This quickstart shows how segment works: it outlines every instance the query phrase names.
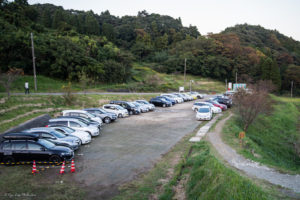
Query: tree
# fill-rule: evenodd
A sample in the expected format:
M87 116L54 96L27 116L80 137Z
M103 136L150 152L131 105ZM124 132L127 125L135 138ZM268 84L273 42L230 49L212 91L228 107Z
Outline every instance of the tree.
M271 101L268 93L274 89L274 85L269 81L260 81L255 85L251 85L249 86L250 90L250 92L243 89L239 89L237 93L234 95L235 111L239 117L243 125L243 130L246 132L251 124L252 124L257 117L260 113L265 113L271 109Z
M24 75L24 73L22 69L14 68L9 68L9 70L5 73L0 73L0 83L5 89L7 93L9 99L10 95L10 93L11 87L14 81L15 81L21 76L19 75Z

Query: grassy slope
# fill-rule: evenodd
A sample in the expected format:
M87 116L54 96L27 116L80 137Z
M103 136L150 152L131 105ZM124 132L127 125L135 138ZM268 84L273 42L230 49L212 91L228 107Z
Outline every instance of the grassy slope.
M182 74L172 75L159 73L153 70L148 67L143 65L135 64L132 71L133 75L133 80L125 84L92 84L88 86L87 91L121 91L144 92L148 92L177 91L179 87L184 85L184 78ZM189 88L189 81L194 79L194 83L192 85L192 90L202 91L207 93L212 92L223 92L225 88L225 84L221 82L217 81L207 78L203 78L196 76L186 75L186 83L185 87L188 92ZM67 81L57 80L42 76L37 76L37 84L38 92L61 92L63 85L67 85ZM23 76L13 83L12 90L14 92L24 92L24 84L27 80L29 83L31 93L34 92L34 81L32 76ZM80 91L80 83L72 83L72 86L75 91ZM0 92L5 92L4 88L0 85Z
M246 199L256 200L273 199L274 197L271 198L270 194L254 184L248 179L239 175L238 173L226 167L212 155L210 154L210 150L209 145L205 142L201 142L193 146L193 150L190 156L187 161L186 167L190 169L186 171L188 171L190 175L187 185L187 199L195 200L198 199L212 200L217 199L223 199L248 200Z
M238 139L238 133L242 130L236 118L233 118L228 121L224 130L223 139L229 144L238 150L238 152L248 158L268 165L276 167L280 170L287 172L300 173L300 159L295 150L293 143L298 141L298 145L300 142L300 135L297 129L298 127L300 114L297 108L300 104L300 99L294 99L274 97L273 98L276 102L273 113L270 115L261 115L249 128L248 132L246 133L245 148L240 148Z
M47 113L53 115L58 112L64 109L81 109L89 107L99 107L107 103L111 100L126 100L147 99L147 100L156 95L138 95L130 94L126 95L75 95L76 98L72 106L67 106L62 96L13 96L8 100L4 103L0 103L0 110L15 108L0 114L0 122L7 120L13 119L18 116L37 110L45 110L40 112L31 114L9 122L0 125L0 133L8 129L39 115ZM48 112L44 109L48 109L53 107L54 111ZM28 106L15 107L21 105L30 105Z

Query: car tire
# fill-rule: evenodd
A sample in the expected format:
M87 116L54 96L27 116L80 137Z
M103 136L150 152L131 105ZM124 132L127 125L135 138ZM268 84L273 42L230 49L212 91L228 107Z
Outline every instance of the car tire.
M4 161L5 165L12 165L12 163L15 163L15 159L11 156L7 156L3 158L3 163Z
M112 121L111 120L109 117L105 117L104 120L105 123L108 124Z
M166 107L166 103L165 105L164 103L162 107Z
M118 118L122 118L124 116L121 114L122 113L118 114Z
M60 157L57 155L52 155L49 159L50 162L56 163L60 163L62 161L61 157Z

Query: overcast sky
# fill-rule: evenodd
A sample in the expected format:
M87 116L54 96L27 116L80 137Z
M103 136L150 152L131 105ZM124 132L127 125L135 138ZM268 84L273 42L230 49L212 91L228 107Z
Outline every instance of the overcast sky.
M300 0L146 0L63 0L28 0L29 4L42 3L50 3L56 5L62 6L66 9L85 10L93 10L94 13L100 14L102 11L109 10L111 14L116 16L133 15L137 15L138 11L146 10L149 13L156 13L164 15L168 15L176 18L180 17L184 26L193 25L197 26L199 31L202 35L206 35L209 32L217 33L223 30L227 27L233 26L239 24L247 23L253 25L260 25L268 29L277 30L285 35L300 41Z

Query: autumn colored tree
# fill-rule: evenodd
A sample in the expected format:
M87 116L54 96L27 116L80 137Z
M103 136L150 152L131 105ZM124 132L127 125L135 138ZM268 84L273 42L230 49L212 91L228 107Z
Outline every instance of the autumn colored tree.
M269 92L271 92L274 88L274 86L271 81L260 81L256 84L248 86L250 88L250 92L243 89L239 89L237 93L234 96L235 111L241 121L243 125L243 130L246 132L251 124L252 124L259 114L268 112L271 108L271 101L269 96Z

